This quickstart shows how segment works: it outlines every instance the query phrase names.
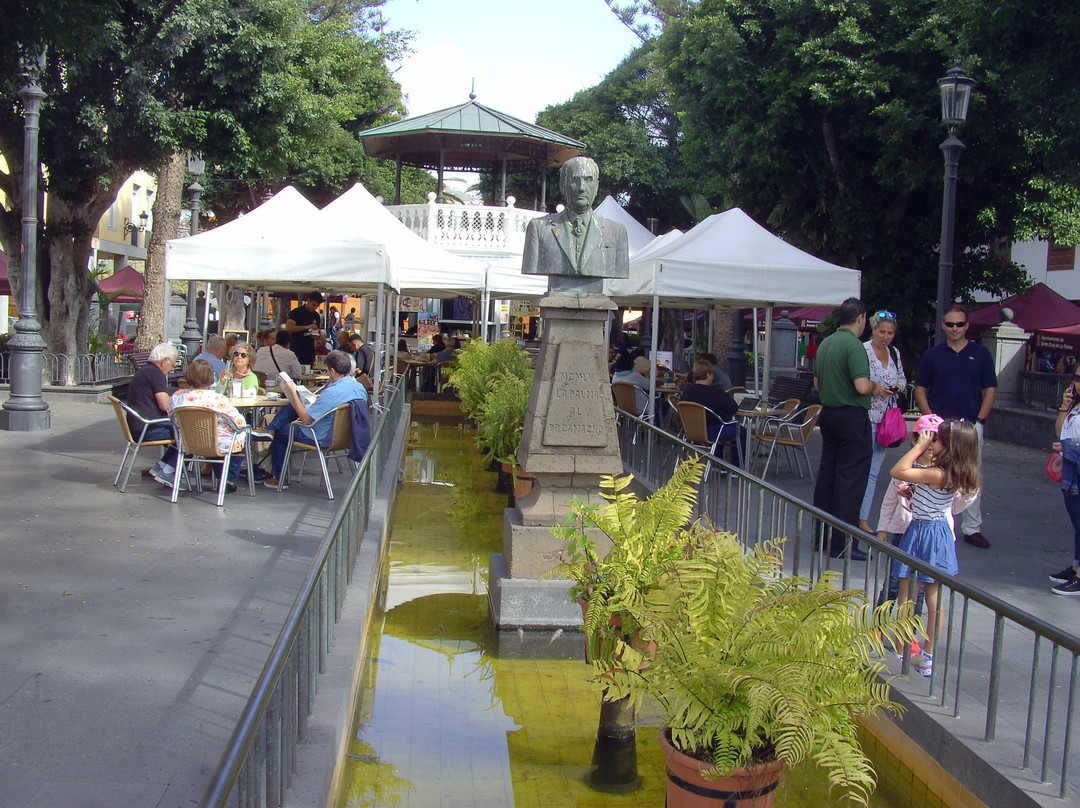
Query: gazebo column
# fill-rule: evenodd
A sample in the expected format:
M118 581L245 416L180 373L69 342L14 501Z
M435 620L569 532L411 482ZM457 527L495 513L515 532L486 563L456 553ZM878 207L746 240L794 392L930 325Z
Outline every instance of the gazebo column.
M399 152L396 156L395 192L394 197L394 205L400 205L401 203L402 161L402 157Z
M540 173L541 186L540 199L540 204L539 211L546 211L546 192L547 188L546 177L546 162L541 160Z
M440 148L439 156L438 175L437 184L438 182L437 197L437 202L441 204L445 202L443 193L444 185L445 148Z
M506 188L507 166L507 155L505 151L501 154L501 182L499 200L505 206L506 198Z

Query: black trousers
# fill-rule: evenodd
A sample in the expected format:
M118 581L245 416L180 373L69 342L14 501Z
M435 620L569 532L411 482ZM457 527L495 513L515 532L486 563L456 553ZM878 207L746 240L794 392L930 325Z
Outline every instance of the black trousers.
M818 423L822 439L822 453L815 488L813 503L816 507L846 522L857 526L860 506L865 492L871 462L873 433L866 409L852 406L822 408ZM835 554L842 551L846 544L846 535L834 528L830 541L830 553Z

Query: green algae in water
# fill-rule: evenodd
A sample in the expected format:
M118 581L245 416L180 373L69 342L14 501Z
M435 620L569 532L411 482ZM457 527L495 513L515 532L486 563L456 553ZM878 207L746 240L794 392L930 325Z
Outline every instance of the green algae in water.
M393 523L383 609L374 622L337 805L341 808L470 808L474 806L518 808L599 808L617 806L657 808L665 804L665 767L656 736L662 722L658 707L646 707L638 717L637 750L642 789L628 795L599 794L586 785L600 709L582 653L572 659L508 659L498 657L488 630L487 591L488 558L501 549L505 494L494 494L496 475L487 471L468 427L414 423ZM814 808L832 803L823 774L811 765L789 772L779 792L777 806ZM874 808L888 808L888 804L874 797ZM552 648L563 647L552 632Z

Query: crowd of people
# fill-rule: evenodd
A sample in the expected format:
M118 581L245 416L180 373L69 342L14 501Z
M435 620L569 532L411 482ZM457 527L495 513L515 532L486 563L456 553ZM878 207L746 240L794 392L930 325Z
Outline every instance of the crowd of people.
M331 444L333 419L316 420L343 404L349 404L353 427L354 453L362 456L369 440L368 405L376 356L361 335L337 328L338 348L325 353L324 361L328 382L312 399L306 399L297 381L307 365L313 364L321 331L321 316L315 311L323 298L317 291L291 312L282 328L257 332L255 345L239 340L236 335L208 337L203 350L188 363L184 377L174 392L169 386L169 375L177 365L178 351L171 343L161 343L151 350L146 364L136 372L129 383L127 404L139 416L150 421L171 417L177 407L198 407L216 413L217 445L222 454L233 452L230 464L222 470L226 481L226 492L236 491L236 478L245 473L244 453L247 440L269 441L269 471L257 467L253 473L266 487L278 490L288 487L287 473L283 466L292 422L313 425L312 434L323 448ZM265 393L259 377L277 379L286 401L266 427L251 424L230 401L230 396ZM157 463L141 473L171 488L181 463L175 446L168 446ZM144 441L176 439L173 423L161 421L147 428ZM129 415L133 435L142 433L142 424Z

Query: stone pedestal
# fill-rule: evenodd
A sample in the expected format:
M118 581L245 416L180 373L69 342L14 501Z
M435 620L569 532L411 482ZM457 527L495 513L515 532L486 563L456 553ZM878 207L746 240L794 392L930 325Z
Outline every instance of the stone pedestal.
M532 491L504 514L503 553L492 557L489 597L493 619L497 627L568 627L581 625L580 609L567 598L567 582L540 578L560 562L564 544L553 537L551 529L563 520L573 495L586 502L597 501L601 476L621 473L622 467L602 331L615 304L603 295L556 291L540 302L544 336L518 455L519 464L537 479Z
M1019 399L1020 373L1024 368L1028 341L1031 334L1007 320L990 329L988 335L981 340L993 357L998 383L996 402L1004 406L1014 405Z

